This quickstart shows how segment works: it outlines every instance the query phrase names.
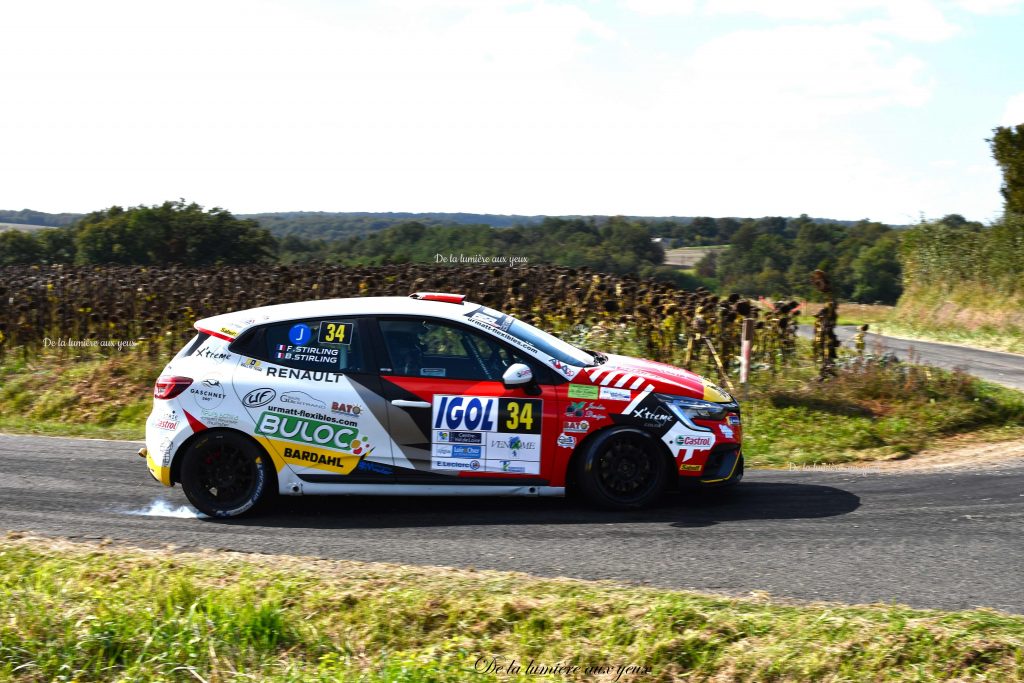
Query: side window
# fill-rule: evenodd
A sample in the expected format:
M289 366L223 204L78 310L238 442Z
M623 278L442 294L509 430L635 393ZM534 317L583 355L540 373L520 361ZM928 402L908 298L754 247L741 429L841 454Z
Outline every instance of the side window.
M339 317L327 317L315 319L295 320L266 326L258 337L253 338L251 345L260 352L251 354L286 367L314 371L344 373L367 372L369 366L365 341L359 333L359 323L358 319Z
M442 321L429 319L381 319L380 326L392 370L396 375L489 381L499 381L509 365L523 360L511 352L498 341L480 333Z

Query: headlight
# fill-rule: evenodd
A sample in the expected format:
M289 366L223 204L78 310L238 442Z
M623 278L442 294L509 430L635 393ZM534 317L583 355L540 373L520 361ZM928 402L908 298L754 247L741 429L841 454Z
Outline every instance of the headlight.
M657 394L658 398L669 408L676 417L692 429L708 431L708 428L693 424L692 419L722 420L728 412L739 413L739 407L735 402L729 403L717 403L700 399L662 394Z

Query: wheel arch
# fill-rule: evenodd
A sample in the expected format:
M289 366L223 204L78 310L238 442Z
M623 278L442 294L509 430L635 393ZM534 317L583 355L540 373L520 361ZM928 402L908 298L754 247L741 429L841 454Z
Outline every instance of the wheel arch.
M276 490L278 485L276 461L272 454L267 451L266 447L251 435L241 430L228 427L211 427L195 433L188 437L177 449L170 465L170 480L172 484L180 483L180 472L183 460L182 456L192 444L202 436L208 436L212 433L227 433L242 436L271 460L276 465L268 469L274 478L270 490Z

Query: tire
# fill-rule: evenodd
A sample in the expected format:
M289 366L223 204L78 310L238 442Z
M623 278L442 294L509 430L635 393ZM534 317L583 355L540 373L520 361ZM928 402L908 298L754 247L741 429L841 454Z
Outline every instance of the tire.
M201 512L211 517L227 518L240 516L250 511L268 496L273 478L271 461L263 449L244 436L226 431L219 431L201 435L191 443L183 455L180 479L183 491L191 504Z
M657 449L657 444L644 432L634 429L622 429L599 433L587 446L585 451L579 455L576 462L577 469L575 479L580 492L590 502L602 508L620 510L641 508L655 503L664 493L667 481L667 468L664 456Z

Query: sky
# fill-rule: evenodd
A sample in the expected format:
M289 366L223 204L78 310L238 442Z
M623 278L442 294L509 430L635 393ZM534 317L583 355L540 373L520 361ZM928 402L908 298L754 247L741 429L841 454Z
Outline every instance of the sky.
M796 215L905 224L955 213L989 223L1001 214L1000 174L986 141L995 126L1024 124L1024 0L388 0L366 1L288 0L42 0L0 3L0 209L80 212L182 199L239 213L274 211L410 211L545 215L734 216Z

